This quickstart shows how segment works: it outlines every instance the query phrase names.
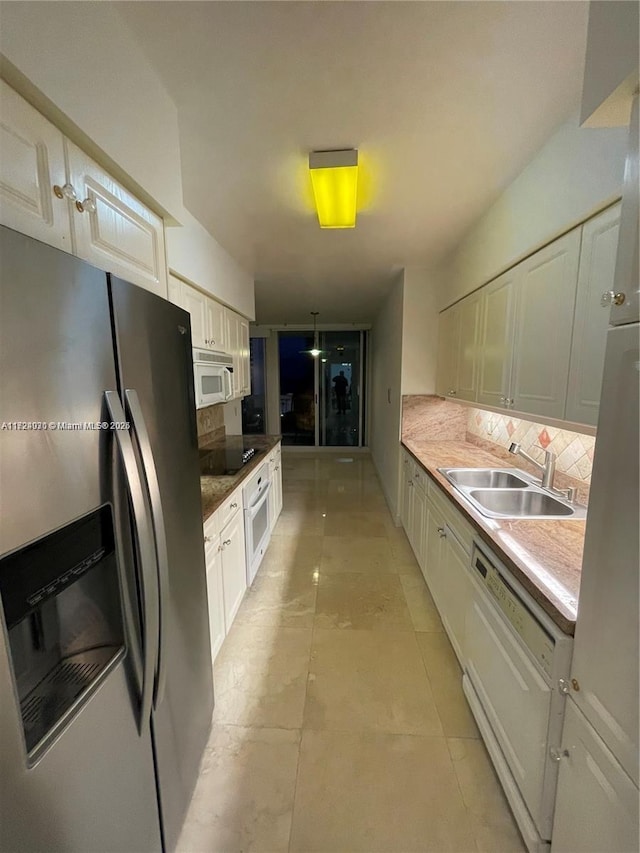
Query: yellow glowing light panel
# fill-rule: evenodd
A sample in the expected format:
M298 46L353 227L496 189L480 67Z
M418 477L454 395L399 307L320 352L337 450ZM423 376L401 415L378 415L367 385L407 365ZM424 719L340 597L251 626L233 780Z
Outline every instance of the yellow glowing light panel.
M309 166L316 207L321 228L354 228L356 223L357 181L358 177L357 150L314 152L309 156Z

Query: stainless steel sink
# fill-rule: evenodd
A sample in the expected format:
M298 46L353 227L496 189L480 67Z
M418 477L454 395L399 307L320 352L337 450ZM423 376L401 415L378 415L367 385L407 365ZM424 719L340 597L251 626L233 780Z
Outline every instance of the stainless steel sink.
M547 493L532 487L525 489L477 489L469 491L468 497L479 505L484 514L494 517L538 518L561 517L565 518L575 516L577 508L559 500Z
M463 497L467 499L480 514L492 518L535 519L584 519L586 515L586 507L555 496L548 490L541 488L535 478L520 469L464 468L439 468L439 470Z
M472 488L486 488L490 489L501 488L511 489L516 488L525 488L530 485L530 481L526 480L507 469L494 469L470 468L446 469L439 469L453 485Z

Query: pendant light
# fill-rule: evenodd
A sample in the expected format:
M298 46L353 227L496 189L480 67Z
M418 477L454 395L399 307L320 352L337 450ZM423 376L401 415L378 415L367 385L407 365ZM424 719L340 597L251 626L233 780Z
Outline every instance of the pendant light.
M321 354L321 350L319 348L319 344L317 328L316 323L319 312L315 311L310 312L313 316L314 331L313 342L313 348L309 351L312 357L317 358Z

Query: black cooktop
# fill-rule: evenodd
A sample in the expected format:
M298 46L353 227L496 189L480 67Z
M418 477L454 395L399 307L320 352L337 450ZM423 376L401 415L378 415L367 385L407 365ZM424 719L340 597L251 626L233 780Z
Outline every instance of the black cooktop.
M241 448L225 448L209 450L199 450L201 475L207 476L235 475L245 464L249 462L256 452L255 448L249 447Z

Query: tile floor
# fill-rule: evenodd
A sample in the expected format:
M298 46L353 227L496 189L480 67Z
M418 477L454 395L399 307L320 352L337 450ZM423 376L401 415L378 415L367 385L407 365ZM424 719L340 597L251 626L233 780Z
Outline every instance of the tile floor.
M310 850L325 853L411 853L415 851L521 853L524 847L464 697L458 664L402 529L394 527L369 455L353 455L353 462L340 462L347 454L290 454L283 452L284 506L264 562L216 661L214 673L216 699L212 735L203 760L202 771L179 844L179 853L305 853Z

